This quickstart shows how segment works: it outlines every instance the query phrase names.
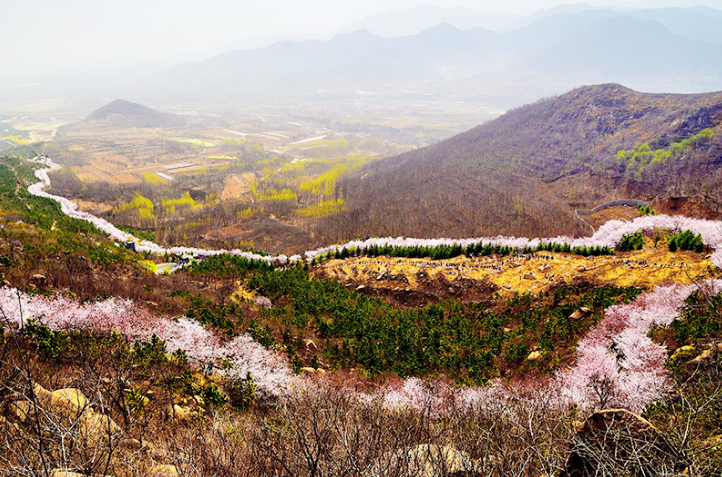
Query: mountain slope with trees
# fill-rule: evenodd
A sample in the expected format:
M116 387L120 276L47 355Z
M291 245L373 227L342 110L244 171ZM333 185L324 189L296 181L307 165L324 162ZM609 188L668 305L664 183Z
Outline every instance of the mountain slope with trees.
M333 239L355 234L458 237L503 234L545 236L587 233L575 216L573 210L593 207L608 200L627 198L666 200L672 197L701 196L712 212L721 210L720 167L722 163L722 93L687 95L643 94L613 83L579 88L561 96L518 108L491 122L432 146L374 163L338 184L338 194L347 201L347 211L324 224Z

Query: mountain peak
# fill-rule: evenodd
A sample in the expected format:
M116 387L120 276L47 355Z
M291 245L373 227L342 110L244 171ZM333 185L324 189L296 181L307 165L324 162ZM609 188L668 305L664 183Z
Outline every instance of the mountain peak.
M446 35L451 34L456 34L462 31L460 29L447 22L443 22L436 25L425 30L420 34L427 35L432 33L437 35L442 34Z

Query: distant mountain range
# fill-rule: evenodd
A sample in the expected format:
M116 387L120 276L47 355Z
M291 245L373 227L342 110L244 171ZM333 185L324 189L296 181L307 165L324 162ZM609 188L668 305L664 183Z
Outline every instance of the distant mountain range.
M583 3L559 5L548 9L542 9L527 17L497 12L487 12L461 7L444 7L424 5L408 9L396 9L374 14L339 29L336 33L348 33L363 29L381 37L393 37L414 35L442 23L447 23L461 30L480 28L502 33L520 29L544 18L565 14L576 14L589 11L605 11L615 14L622 14L643 21L656 21L676 35L692 39L722 44L722 30L720 22L722 18L722 11L702 6L687 8L627 9L605 7L594 7Z
M232 51L201 62L180 65L163 73L154 85L162 97L193 97L197 101L254 96L267 97L313 95L352 95L362 91L382 95L402 92L409 97L429 94L478 101L490 106L510 107L583 84L619 82L641 90L675 92L695 92L722 89L722 14L695 8L620 12L608 9L584 9L572 12L546 11L529 24L504 33L478 28L463 30L444 22L415 35L385 38L366 30L340 34L328 41L280 42L261 49ZM392 12L385 16L390 23L396 14Z
M384 37L393 37L414 35L442 23L448 23L459 29L464 30L479 28L500 32L511 28L525 20L524 16L494 12L484 12L462 7L443 7L428 5L422 5L408 9L397 9L379 12L352 23L338 30L336 34L349 33L360 30L367 30L376 35Z

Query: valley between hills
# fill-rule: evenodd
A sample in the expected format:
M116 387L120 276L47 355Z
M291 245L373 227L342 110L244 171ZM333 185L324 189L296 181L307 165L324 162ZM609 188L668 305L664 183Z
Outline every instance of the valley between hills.
M400 0L353 2L123 1L4 2L0 21L4 65L0 70L0 477L720 477L722 473L722 11L714 0L692 7L670 0L613 0L606 6L496 1L493 12L475 10L484 2Z
M302 475L313 465L324 469L320 475L366 475L420 475L419 465L431 465L443 475L580 475L601 454L606 475L668 475L702 468L698 475L714 475L722 466L720 439L720 281L722 230L719 220L722 110L720 95L645 95L614 84L586 87L509 112L498 119L450 139L397 156L394 143L311 134L285 137L283 150L210 134L229 125L190 125L185 118L118 101L77 124L61 128L51 142L6 151L0 169L0 241L3 383L1 427L7 430L0 469L42 468L43 457L88 475L182 475L195 468L235 475ZM640 205L594 209L600 202L634 198ZM83 444L62 458L63 431ZM594 419L617 437L614 446L596 432ZM48 173L45 155L63 164ZM634 460L612 457L620 452L637 452ZM304 149L318 142L326 157ZM89 141L100 130L110 139Z

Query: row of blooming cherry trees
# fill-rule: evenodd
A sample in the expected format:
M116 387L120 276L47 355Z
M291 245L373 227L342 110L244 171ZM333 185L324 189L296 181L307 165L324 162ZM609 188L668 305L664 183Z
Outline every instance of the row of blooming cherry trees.
M209 250L186 247L174 247L166 248L152 242L136 239L132 234L122 231L106 220L80 210L76 204L65 198L48 193L44 189L50 186L49 172L58 170L62 167L48 159L42 160L35 160L49 167L48 168L36 170L35 175L41 181L28 187L28 192L36 196L47 198L57 201L61 206L61 210L70 217L90 222L98 229L106 233L113 238L123 242L131 240L137 242L136 250L140 252L149 252L162 255L167 253L181 255L188 254L202 256L217 255L226 253L241 256L249 259L262 260L280 264L288 263L289 258L285 255L269 256L264 256L240 250ZM294 256L289 259L294 261L299 260L301 256Z
M678 310L695 287L675 285L657 288L652 292L641 295L631 303L612 306L606 311L604 319L579 342L574 366L559 372L552 378L510 386L497 383L487 387L471 387L458 390L441 382L427 383L418 378L412 378L386 386L383 391L385 404L391 408L404 407L419 409L433 409L440 413L452 408L500 406L506 401L531 392L539 399L544 399L554 406L568 408L575 403L583 410L617 407L639 412L648 404L662 398L669 388L668 376L665 369L666 349L652 341L647 335L651 327L669 325L679 314ZM722 281L710 281L704 285L714 290L722 288Z
M703 242L716 250L712 257L714 265L722 268L722 222L688 218L680 216L650 215L640 217L632 221L613 220L606 223L592 236L576 238L564 236L549 238L538 238L508 237L504 236L460 239L419 239L399 237L372 238L333 245L305 252L304 257L310 261L316 256L346 248L368 248L372 246L421 247L433 247L443 245L460 245L464 247L481 242L519 249L534 248L543 243L568 244L572 247L615 247L624 235L631 235L638 231L647 231L657 229L665 229L674 232L689 230L702 235ZM37 170L35 174L41 181L28 187L31 194L56 200L61 204L62 211L71 217L91 222L100 230L108 234L117 240L125 241L135 239L131 234L121 231L107 221L86 212L80 211L77 205L65 198L47 193L44 189L50 186L49 172L61 167L47 159L42 162L49 168ZM287 255L263 256L240 250L211 250L183 247L175 247L165 248L149 241L138 241L137 250L160 254L174 254L213 255L226 253L281 264L301 260L302 255L285 256Z
M113 298L98 302L81 304L64 296L52 298L28 295L15 289L5 287L0 289L0 317L4 328L21 328L30 318L55 330L86 330L102 334L118 333L129 341L150 341L153 335L164 341L169 352L182 350L188 358L200 364L217 366L230 377L245 377L247 371L251 372L260 393L275 396L282 395L287 389L293 374L284 356L277 352L268 350L244 334L230 341L225 341L198 323L185 317L173 318L157 316L129 300ZM222 361L231 366L227 370Z
M556 382L562 398L571 402L600 407L621 407L640 412L648 403L661 399L668 388L665 366L667 355L665 347L655 343L647 335L652 327L669 325L677 317L686 297L693 291L694 286L672 285L657 288L652 292L641 295L631 303L612 306L606 310L604 319L579 342L575 366L557 374ZM719 288L720 282L711 281L706 285Z
M624 235L630 236L636 232L662 229L674 232L689 230L702 235L703 242L718 251L711 256L715 266L722 267L722 222L708 220L687 218L682 216L652 215L639 217L632 221L611 220L606 223L592 236L578 238L563 236L548 238L532 238L499 236L495 237L462 239L419 239L400 237L373 238L361 241L351 241L344 244L328 246L304 253L306 257L310 258L345 248L368 248L372 246L419 247L432 247L457 244L466 247L480 242L518 249L535 248L539 245L549 243L568 244L572 247L604 247L615 248Z
M649 403L662 398L668 386L665 368L666 352L663 346L654 343L647 335L651 327L669 325L678 315L678 310L694 287L672 285L642 295L631 303L612 306L605 312L605 318L579 342L575 366L558 373L556 377L544 382L544 388L557 405L567 407L574 403L585 409L611 406L640 411ZM115 332L132 341L149 341L153 335L165 341L169 353L180 349L191 359L199 363L216 365L223 360L231 366L223 371L232 377L242 377L250 370L261 394L268 396L282 396L295 379L285 357L280 353L267 350L245 334L227 342L188 318L158 317L130 301L113 298L104 301L82 304L63 296L52 298L28 295L11 288L0 288L0 305L5 325L17 329L32 318L55 330L87 330L107 334ZM451 407L479 406L488 401L509 398L511 389L499 383L489 387L472 387L461 390L452 388L441 381L429 384L415 377L389 385L381 389L387 406L442 410ZM720 288L722 282L709 282L706 286Z

